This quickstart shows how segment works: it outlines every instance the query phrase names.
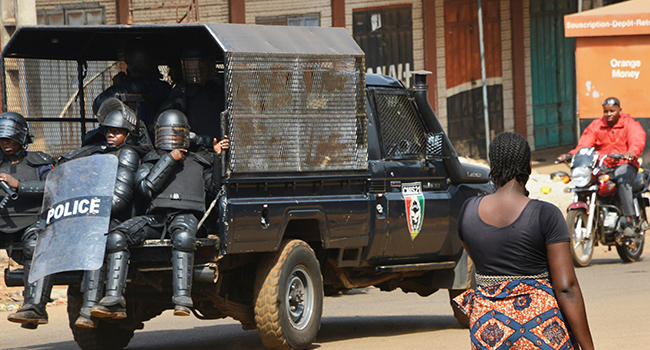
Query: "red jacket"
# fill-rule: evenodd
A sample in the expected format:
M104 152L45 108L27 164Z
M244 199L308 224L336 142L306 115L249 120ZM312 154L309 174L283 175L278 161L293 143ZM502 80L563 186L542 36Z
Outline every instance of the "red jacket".
M587 147L594 147L601 155L618 153L623 154L629 151L634 153L636 157L633 161L622 159L618 161L608 158L604 163L609 167L615 167L622 164L627 163L631 164L638 168L639 166L638 158L644 150L646 139L646 133L640 123L635 120L626 113L620 113L620 118L617 123L612 128L607 123L606 117L602 117L593 121L585 130L580 138L577 147L568 153L575 154L579 149Z

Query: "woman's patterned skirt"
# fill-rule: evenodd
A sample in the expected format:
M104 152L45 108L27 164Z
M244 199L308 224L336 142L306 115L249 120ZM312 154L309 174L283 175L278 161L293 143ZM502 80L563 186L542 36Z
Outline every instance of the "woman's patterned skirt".
M478 288L468 290L452 300L469 318L471 345L473 349L578 349L577 343L568 329L564 316L561 312L551 286L548 279L515 279L487 285L479 283Z

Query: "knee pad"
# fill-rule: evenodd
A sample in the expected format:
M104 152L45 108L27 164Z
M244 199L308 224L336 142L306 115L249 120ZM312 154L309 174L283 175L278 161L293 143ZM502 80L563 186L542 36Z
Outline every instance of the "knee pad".
M108 234L106 246L107 253L113 253L122 251L126 251L128 248L128 244L127 239L125 235L118 231L113 231Z
M198 221L193 214L179 214L174 217L169 226L168 230L173 233L178 230L188 231L194 233L197 231Z
M171 237L173 245L173 249L175 250L187 252L194 252L196 245L196 239L194 233L184 230L177 230L172 233Z

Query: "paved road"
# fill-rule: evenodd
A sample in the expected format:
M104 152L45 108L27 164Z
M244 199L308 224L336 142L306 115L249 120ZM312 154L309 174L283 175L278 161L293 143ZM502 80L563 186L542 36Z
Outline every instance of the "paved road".
M351 292L344 296L325 298L322 327L313 348L325 350L336 349L469 349L468 332L459 328L448 305L447 293L441 292L427 298L398 291L387 293L370 288ZM577 271L585 296L589 319L598 349L647 349L650 342L649 326L650 304L647 291L650 287L650 257L633 264L622 264L615 251L608 252L599 246L592 265ZM240 325L232 320L202 321L192 318L177 318L168 313L146 323L144 330L137 332L128 349L191 350L205 350L264 349L255 331L242 331ZM51 323L34 331L28 331L6 321L4 313L0 313L0 349L20 349L59 350L78 349L68 328L65 307L49 307Z

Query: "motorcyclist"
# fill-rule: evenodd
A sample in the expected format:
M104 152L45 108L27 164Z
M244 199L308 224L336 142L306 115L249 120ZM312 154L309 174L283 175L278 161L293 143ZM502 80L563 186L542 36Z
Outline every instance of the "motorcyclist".
M45 307L49 299L49 292L45 293L40 291L52 289L51 279L47 277L38 280L31 284L27 281L36 242L37 223L43 199L44 182L49 171L53 168L55 161L51 156L42 152L35 152L27 151L28 144L33 142L28 125L22 115L14 112L0 113L0 145L2 149L2 156L0 160L0 181L4 181L19 196L14 200L6 201L5 205L0 212L0 235L12 237L8 240L16 240L20 237L23 246L24 286L24 304L18 312L8 315L8 320L15 322L23 323L23 327L33 329L39 324L45 324L49 321ZM21 260L17 257L12 256L16 260Z
M126 302L123 294L126 283L129 255L128 246L141 244L146 238L157 238L169 234L173 245L172 254L172 280L174 315L188 316L193 305L191 293L194 254L198 224L197 217L201 217L205 209L206 192L214 195L220 187L221 170L220 165L221 151L229 146L227 138L220 142L214 141L213 147L214 153L203 150L195 153L188 150L190 128L186 117L181 111L171 109L160 114L155 125L155 139L156 149L151 151L145 156L137 173L137 184L136 189L139 195L148 199L146 215L138 216L124 222L110 232L107 245L108 275L106 287L106 296L90 311L93 317L119 319L126 318ZM160 233L155 230L162 227L164 231Z
M588 147L593 147L602 155L619 153L624 155L622 159L616 160L608 157L605 161L606 166L614 169L614 175L618 188L618 197L623 215L626 219L623 235L626 239L635 237L634 221L635 213L633 201L632 184L635 180L639 165L638 158L643 152L646 139L646 133L641 125L628 114L622 112L620 101L615 97L609 97L602 102L604 116L595 120L585 129L576 147L567 154L563 154L558 157L558 161L564 161L579 150Z

